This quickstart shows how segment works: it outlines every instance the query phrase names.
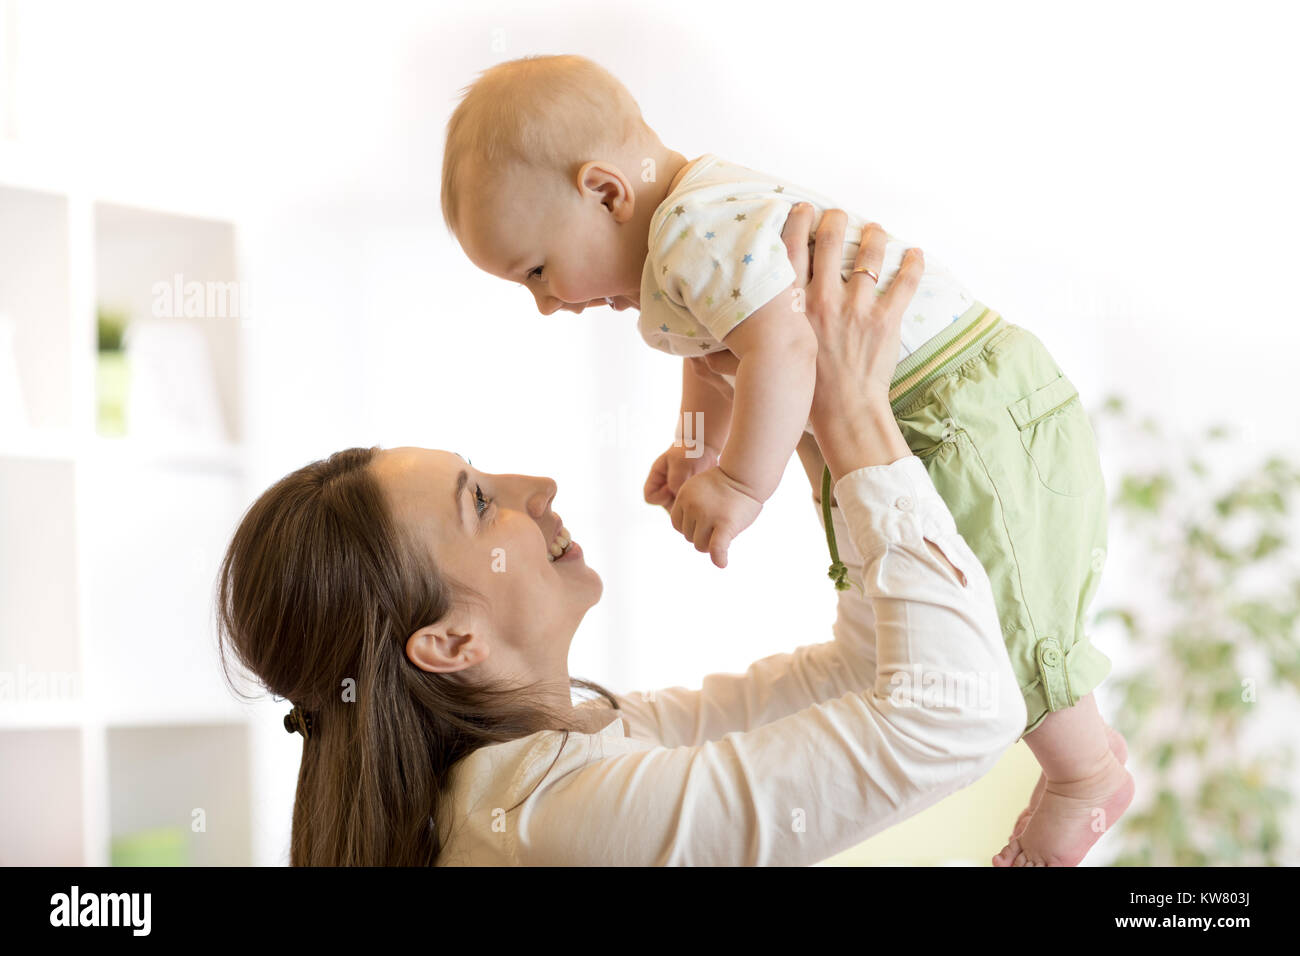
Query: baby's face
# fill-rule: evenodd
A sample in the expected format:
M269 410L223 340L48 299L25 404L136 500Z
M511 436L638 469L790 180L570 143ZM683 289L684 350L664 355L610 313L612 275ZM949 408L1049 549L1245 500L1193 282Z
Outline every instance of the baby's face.
M631 217L631 203L609 198L607 193L560 181L556 175L521 167L510 174L485 183L470 183L461 211L461 245L473 263L490 274L522 284L533 294L538 310L546 316L562 309L580 314L587 306L611 304L618 311L638 303L642 261L637 261L630 228L619 228Z

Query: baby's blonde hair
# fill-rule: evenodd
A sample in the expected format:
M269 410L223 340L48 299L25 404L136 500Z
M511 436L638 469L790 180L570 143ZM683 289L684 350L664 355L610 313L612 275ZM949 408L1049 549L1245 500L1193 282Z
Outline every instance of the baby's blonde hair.
M592 60L578 55L527 56L497 64L481 72L476 80L466 88L447 125L442 174L441 205L444 219L453 236L459 232L459 198L469 179L468 171L499 171L515 162L567 176L585 161L610 157L602 154L632 146L658 144L658 138L643 119L638 104L621 82Z

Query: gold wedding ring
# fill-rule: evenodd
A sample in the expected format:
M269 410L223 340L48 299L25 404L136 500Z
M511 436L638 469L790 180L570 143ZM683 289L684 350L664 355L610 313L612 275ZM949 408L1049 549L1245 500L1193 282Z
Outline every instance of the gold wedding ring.
M875 272L863 267L857 267L852 270L852 274L863 273L867 274L875 282L879 282L879 277Z

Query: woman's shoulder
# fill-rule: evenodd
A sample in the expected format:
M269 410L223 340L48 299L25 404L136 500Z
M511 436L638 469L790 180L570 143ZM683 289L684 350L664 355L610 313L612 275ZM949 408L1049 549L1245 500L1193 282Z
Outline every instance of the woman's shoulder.
M592 725L604 724L592 732L543 730L509 741L481 747L462 758L452 767L440 812L444 837L444 851L440 861L509 862L514 856L513 826L510 818L521 811L522 805L544 793L543 783L552 783L599 760L649 748L654 745L626 735L624 721L601 700L610 721L595 719L601 709L585 703L579 707L592 716Z
M624 718L603 700L585 702L575 707L586 720L587 731L542 730L513 740L481 747L462 758L452 769L449 788L456 799L467 807L494 801L509 800L504 806L511 806L529 792L551 766L562 772L614 754L647 747L647 742L630 737Z

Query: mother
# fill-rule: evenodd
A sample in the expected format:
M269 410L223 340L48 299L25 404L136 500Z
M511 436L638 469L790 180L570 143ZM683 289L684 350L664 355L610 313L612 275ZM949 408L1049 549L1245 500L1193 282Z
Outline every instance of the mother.
M838 271L846 218L837 211L824 215L816 241L807 315L819 338L817 385L810 418L819 441L799 445L816 500L824 462L835 481L832 520L850 578L864 589L841 591L833 640L757 660L745 674L710 674L701 687L621 695L568 675L567 654L578 625L603 590L576 542L554 561L564 537L552 479L480 472L454 453L417 448L351 448L297 470L268 489L245 514L222 564L218 597L221 647L308 718L293 814L292 865L369 864L808 864L824 859L919 811L983 775L1018 737L1026 718L984 571L957 531L948 509L894 423L886 395L899 351L899 322L923 269L914 249L884 296L862 272L845 284ZM807 275L811 209L796 206L783 235L797 274ZM886 234L875 225L864 232L857 264L880 273ZM718 366L697 365L717 387L726 387ZM600 695L574 706L573 685Z

